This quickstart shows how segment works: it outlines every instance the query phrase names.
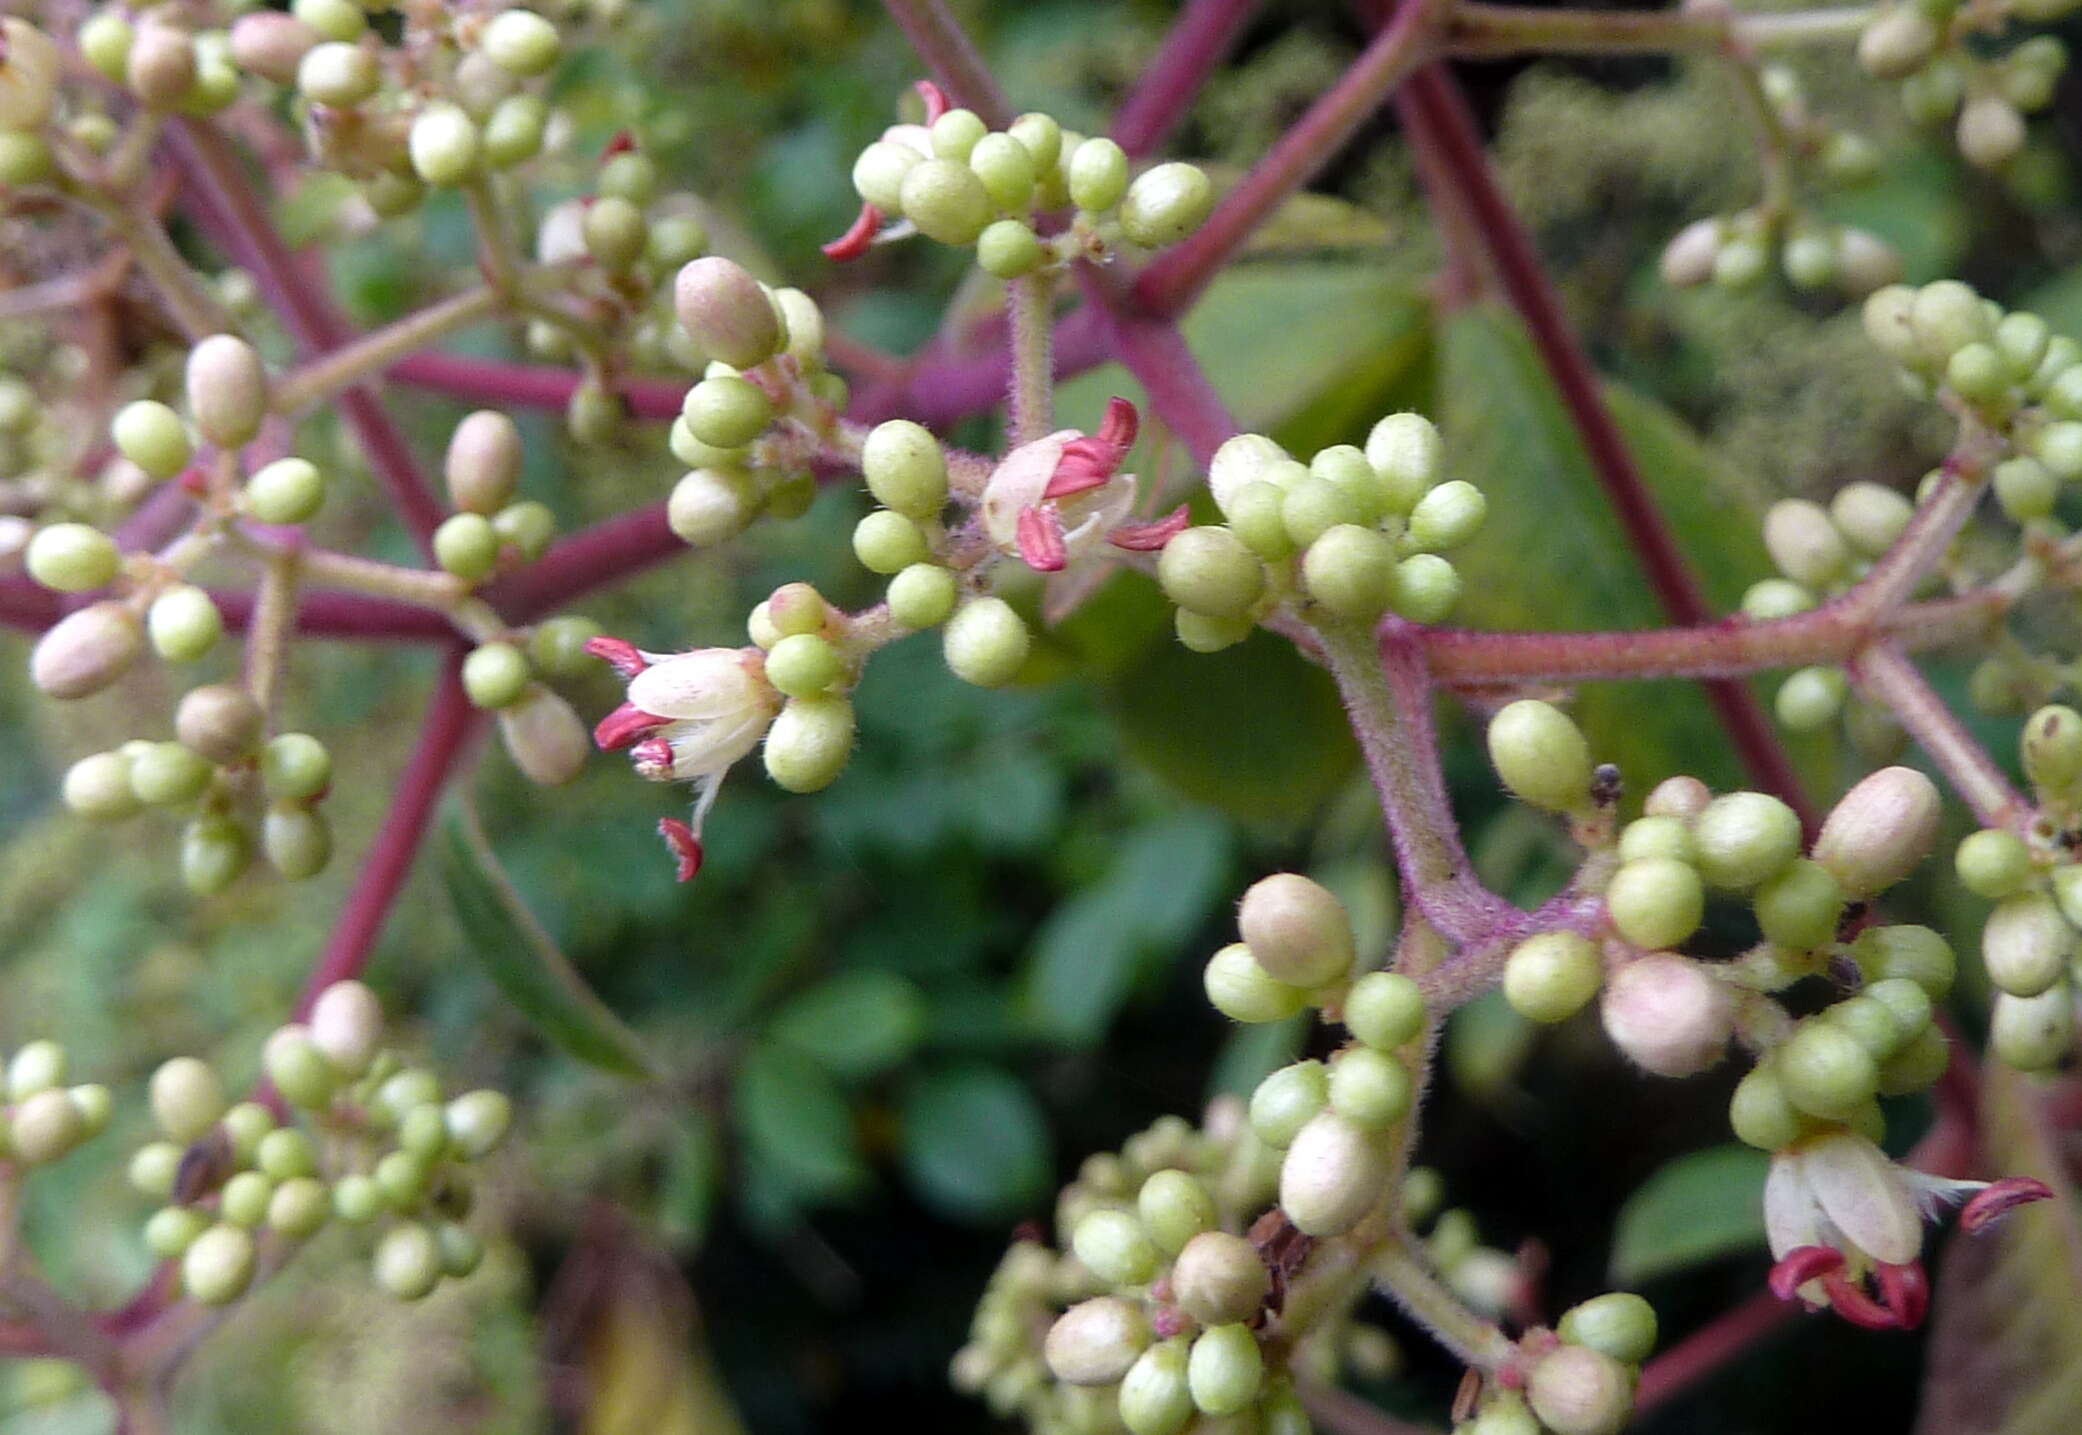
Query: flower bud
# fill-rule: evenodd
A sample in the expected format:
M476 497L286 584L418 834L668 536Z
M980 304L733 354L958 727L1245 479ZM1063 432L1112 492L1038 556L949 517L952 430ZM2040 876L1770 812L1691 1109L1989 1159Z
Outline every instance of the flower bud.
M286 525L301 524L314 517L323 504L326 484L323 473L309 461L298 457L286 457L267 464L251 476L244 486L243 501L246 511L263 523Z
M175 716L175 732L180 743L215 764L229 765L250 756L258 747L265 719L256 701L242 688L228 683L195 688L182 697Z
M314 1001L307 1020L310 1039L335 1069L348 1078L358 1078L366 1072L382 1039L383 1019L380 1004L368 987L358 981L348 980L334 983L323 990Z
M255 1269L255 1244L251 1233L234 1225L218 1223L196 1235L183 1252L181 1271L183 1289L191 1297L204 1305L224 1305L238 1298L250 1285Z
M1212 1326L1193 1341L1188 1362L1188 1385L1194 1404L1203 1414L1217 1417L1236 1414L1249 1408L1256 1400L1263 1383L1263 1355L1254 1334L1240 1322Z
M1834 940L1846 900L1846 890L1829 868L1819 862L1799 858L1758 886L1751 901L1765 939L1789 951L1812 951Z
M175 807L191 802L207 789L213 776L212 765L179 742L126 745L133 793L140 802L152 806Z
M1373 623L1396 602L1398 573L1394 543L1381 531L1342 521L1327 528L1309 544L1302 563L1302 581L1312 600L1336 617L1355 623ZM1319 480L1311 480L1311 484L1331 488Z
M293 881L304 880L323 871L329 864L332 853L331 829L324 816L301 804L292 802L277 802L270 805L262 819L262 851L268 862L282 876Z
M557 30L549 21L529 10L515 8L499 12L484 29L480 42L484 54L501 68L516 76L533 77L546 73L557 61L561 44Z
M856 526L852 540L855 556L868 571L891 576L914 564L928 561L930 553L926 537L914 521L894 511L883 509L866 514Z
M1913 4L1895 4L1886 9L1863 30L1858 41L1857 55L1860 65L1877 79L1899 79L1922 67L1937 51L1941 38L1937 25Z
M106 821L133 815L141 807L130 784L129 759L121 752L112 751L89 755L72 764L66 773L61 786L62 798L70 810L91 820Z
M1855 898L1870 897L1899 881L1927 856L1934 845L1941 816L1941 797L1929 779L1915 769L1897 766L1882 769L1861 780L1829 813L1813 846L1813 857ZM1774 811L1767 820L1782 832L1785 823ZM1753 815L1764 811L1752 803Z
M901 212L927 237L956 248L974 244L987 224L994 218L991 198L982 181L964 162L945 158L926 159L907 170L900 183Z
M150 14L138 26L127 58L126 77L128 86L145 108L165 112L180 104L196 80L197 66L194 39L182 28ZM10 53L7 71L15 68Z
M1031 641L1026 625L1010 605L992 595L973 598L956 611L943 632L943 654L950 669L960 679L981 687L998 687L1011 681L1026 661Z
M766 678L779 691L788 697L810 698L820 696L840 680L844 671L841 659L829 641L817 634L795 634L781 638L770 650L766 665Z
M511 501L519 480L523 459L523 447L519 430L511 418L495 410L479 410L468 415L455 427L445 456L444 473L450 497L456 508L489 516Z
M67 1154L86 1137L86 1126L79 1108L70 1093L61 1089L46 1089L18 1100L11 1114L8 1133L13 1152L19 1160L32 1165L54 1161Z
M1902 924L1868 927L1852 944L1848 952L1868 984L1894 979L1907 979L1916 983L1934 1000L1941 1000L1950 993L1956 970L1956 958L1942 936L1926 927Z
M1696 962L1674 954L1654 953L1626 964L1608 978L1601 1004L1601 1016L1608 1035L1623 1054L1651 1073L1671 1077L1687 1076L1707 1069L1720 1059L1732 1029L1733 1003L1725 987Z
M474 706L488 710L509 706L522 696L531 678L531 667L518 645L504 641L483 644L472 650L463 661L461 676L466 693Z
M474 583L489 576L497 565L499 546L498 535L491 522L483 516L475 513L458 513L443 521L433 534L432 543L435 559L445 571Z
M271 1229L290 1239L301 1239L312 1235L328 1221L333 1213L331 1195L323 1182L308 1174L285 1179L272 1193L265 1214L265 1223Z
M1788 1101L1799 1111L1826 1120L1846 1120L1873 1098L1878 1086L1878 1067L1873 1057L1853 1035L1833 1023L1812 1019L1802 1024L1777 1051L1773 1066Z
M2021 752L2024 769L2033 786L2048 797L2061 798L2082 781L2082 713L2064 705L2048 705L2036 711L2025 724L2021 738Z
M1787 676L1774 697L1774 712L1783 725L1795 732L1815 732L1835 720L1842 712L1848 693L1848 683L1841 670L1831 667L1813 666L1796 670Z
M1844 227L1837 232L1835 240L1835 265L1839 286L1853 296L1867 294L1899 279L1903 269L1902 258L1896 249L1878 236L1860 228Z
M190 352L186 368L186 394L189 411L198 432L205 440L226 451L241 447L255 438L268 412L269 390L267 375L256 350L244 340L228 333L203 338Z
M1244 895L1237 914L1240 933L1255 963L1275 979L1292 986L1317 987L1339 980L1349 972L1354 952L1351 924L1343 906L1329 890L1299 874L1281 872L1257 881Z
M1280 1166L1279 1203L1294 1226L1311 1236L1328 1237L1348 1231L1379 1202L1386 1189L1393 1164L1387 1139L1382 1134L1366 1131L1339 1114L1327 1109L1304 1124L1291 1141Z
M1226 527L1190 527L1169 540L1159 558L1157 576L1166 596L1181 607L1215 618L1240 619L1247 617L1264 591L1264 570L1258 558Z
M1058 1317L1044 1339L1044 1360L1057 1379L1072 1386L1106 1385L1122 1378L1151 1339L1148 1323L1139 1308L1117 1297L1101 1296L1075 1305Z
M921 521L937 516L945 503L948 489L945 457L935 437L922 426L908 420L890 420L876 426L863 443L861 463L865 483L874 498L888 509Z
M1179 1169L1158 1170L1145 1180L1137 1196L1137 1211L1143 1228L1159 1250L1168 1255L1176 1255L1202 1233L1211 1231L1218 1219L1212 1198L1199 1178Z
M591 738L575 711L559 694L539 683L530 683L520 699L498 710L497 715L503 745L516 765L529 780L539 786L554 787L573 781L583 769L592 749Z
M296 85L299 92L314 104L335 108L349 108L372 98L382 85L382 71L376 56L359 44L329 41L314 45L301 56L296 69Z
M1281 487L1281 518L1290 542L1297 547L1308 547L1338 526L1359 524L1362 514L1360 503L1348 489L1296 465L1291 470L1282 465L1266 476ZM1386 552L1392 558L1392 548Z
M1991 1006L1989 1046L2003 1062L2022 1071L2040 1071L2052 1068L2065 1056L2073 1041L2075 1026L2074 996L2064 980L2035 996L2021 997L1998 991Z
M1256 1136L1268 1146L1282 1150L1289 1147L1301 1128L1326 1108L1329 1098L1328 1071L1323 1062L1307 1059L1273 1071L1259 1082L1248 1103L1248 1120Z
M1417 982L1400 973L1371 972L1356 980L1343 1001L1342 1021L1353 1036L1366 1045L1382 1051L1392 1050L1414 1040L1423 1030L1427 1012Z
M462 108L449 102L435 102L422 109L412 122L409 134L409 153L413 171L426 183L435 187L460 185L475 174L480 156L480 135L476 124Z
M855 160L851 173L853 186L863 200L887 214L893 215L902 213L902 184L905 176L926 157L918 150L906 144L885 140L869 144Z
M376 1282L399 1300L415 1301L429 1294L442 1278L443 1272L439 1248L433 1233L421 1222L400 1222L384 1233L375 1251L373 1269Z
M1698 779L1690 776L1676 776L1664 780L1652 789L1644 801L1644 816L1675 818L1687 824L1703 812L1713 799L1710 789Z
M1129 184L1127 157L1119 145L1112 140L1101 137L1083 140L1068 157L1066 173L1071 200L1080 209L1093 214L1110 210L1122 202Z
M1131 182L1121 203L1119 216L1123 231L1132 242L1147 249L1178 243L1200 227L1213 207L1213 187L1207 175L1193 164L1169 162L1154 166Z
M1140 1286L1152 1280L1159 1267L1159 1252L1133 1213L1103 1208L1086 1214L1077 1224L1072 1235L1072 1249L1077 1258L1102 1281L1111 1286Z
M951 571L930 563L917 563L909 566L892 578L887 591L887 599L892 619L907 628L921 630L943 623L953 611L958 594L958 581Z
M2061 980L2076 949L2075 933L2051 898L2039 892L2025 892L2001 900L1989 915L1982 933L1982 959L1992 984L2016 997L2035 997Z
M31 579L55 592L80 593L103 587L115 578L121 567L121 556L114 541L101 531L86 523L60 522L37 529L24 554L24 565Z
M687 394L682 414L691 433L704 443L721 448L735 448L749 443L763 433L774 417L773 403L762 389L741 378L718 376L701 380Z
M768 729L764 750L765 769L776 784L789 791L803 794L820 790L836 780L849 760L855 733L855 718L852 703L841 697L794 698L787 702Z
M758 498L748 477L734 468L697 468L682 476L668 498L667 519L674 533L691 546L702 549L719 544L741 533L758 513Z
M1667 815L1648 815L1631 822L1621 831L1617 852L1622 862L1658 857L1696 865L1697 851L1686 820Z
M1963 157L1978 168L1997 169L2014 159L2024 146L2026 135L2024 119L2016 106L2005 96L1990 94L1969 99L1957 117L1956 142Z
M1691 287L1703 284L1713 277L1715 261L1723 240L1725 223L1718 217L1695 220L1678 231L1666 245L1659 260L1659 270L1664 281L1674 287Z
M1914 293L1910 314L1921 356L1927 365L1943 365L1961 348L1989 337L1993 326L1982 298L1970 286L1955 280L1941 280L1923 286Z
M1188 1381L1188 1345L1181 1337L1152 1345L1137 1358L1122 1380L1118 1400L1118 1411L1121 1421L1133 1435L1178 1435L1192 1418L1195 1409Z
M1248 1024L1283 1020L1307 1006L1307 993L1302 989L1282 982L1269 975L1254 958L1248 945L1238 942L1222 948L1209 959L1203 974L1204 989L1211 1004L1230 1019Z
M1287 454L1271 439L1259 434L1241 434L1226 440L1215 452L1209 464L1207 482L1210 494L1225 516L1233 518L1232 506L1239 492L1248 485L1262 481L1275 466L1290 462Z
M1746 890L1778 872L1798 855L1802 843L1798 816L1782 800L1760 792L1737 792L1714 799L1694 820L1693 835L1698 848L1700 874L1712 885L1733 890ZM1885 859L1870 864L1874 870L1886 871L1901 858L1890 849ZM1863 822L1847 826L1846 832L1864 831ZM1895 793L1894 779L1881 793ZM1865 875L1854 863L1851 871ZM1928 820L1935 822L1934 807Z
M263 751L261 767L264 786L270 795L297 800L310 800L321 796L329 787L331 776L331 758L325 746L311 735L300 733L284 733L270 740Z
M1407 1069L1395 1056L1362 1045L1342 1051L1330 1064L1329 1099L1331 1108L1360 1128L1371 1131L1386 1130L1407 1116L1415 1103L1415 1086Z
M1773 563L1789 578L1811 588L1825 587L1846 573L1850 557L1846 544L1823 508L1807 499L1782 499L1771 507L1764 520L1763 541Z
M1563 1345L1535 1363L1526 1382L1526 1398L1543 1426L1556 1435L1613 1435L1626 1424L1632 1412L1632 1380L1621 1363L1600 1351L1579 1345Z
M166 661L184 663L197 661L214 648L223 631L222 617L209 595L203 589L178 583L162 591L147 611L146 626L154 650Z
M221 1082L212 1068L193 1057L176 1057L159 1066L150 1081L149 1098L151 1110L161 1130L174 1142L191 1143L211 1128L225 1112L226 1104Z
M2020 890L2032 879L2035 869L2030 850L2021 838L2006 829L1991 828L1975 832L1962 840L1955 854L1955 867L1961 882L1978 895L1997 901Z
M1582 807L1588 800L1591 777L1589 746L1574 722L1554 706L1537 700L1524 699L1508 704L1491 718L1487 731L1488 754L1502 781L1519 799L1537 807L1560 812Z
M1647 858L1623 863L1612 876L1604 896L1613 924L1625 939L1636 946L1651 949L1675 947L1696 931L1704 912L1704 892L1698 873L1691 865L1668 858Z
M1462 480L1452 480L1433 488L1420 499L1410 514L1406 538L1407 544L1421 551L1436 552L1458 548L1473 538L1486 518L1487 500L1479 488Z
M31 681L45 694L56 699L75 699L88 696L110 685L126 671L144 647L143 628L128 607L117 601L102 601L63 617L41 637L30 654Z
M1448 617L1460 597L1461 583L1457 570L1446 560L1434 554L1417 554L1403 560L1396 568L1394 587L1389 606L1398 615L1418 624L1436 624Z
M1742 1078L1731 1097L1729 1113L1730 1125L1737 1138L1755 1148L1773 1152L1784 1149L1800 1137L1807 1128L1807 1119L1788 1099L1772 1064L1760 1063Z
M185 468L192 455L192 445L184 425L172 409L155 401L141 400L128 404L118 412L111 424L111 438L120 452L152 478L161 480L175 477Z
M268 11L242 15L232 23L229 33L230 57L237 68L284 87L297 83L299 67L307 54L324 38L315 28L292 15Z
M1913 505L1899 492L1877 483L1854 482L1839 490L1831 500L1828 513L1833 525L1863 557L1877 557L1889 549L1906 529L1914 514Z
M1503 993L1513 1009L1530 1020L1546 1023L1560 1022L1579 1011L1596 995L1603 981L1603 964L1596 946L1577 932L1555 931L1540 933L1519 944L1506 961L1503 976Z

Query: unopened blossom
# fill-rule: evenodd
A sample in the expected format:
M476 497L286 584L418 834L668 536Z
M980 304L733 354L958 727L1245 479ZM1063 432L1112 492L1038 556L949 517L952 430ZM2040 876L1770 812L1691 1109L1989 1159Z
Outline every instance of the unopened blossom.
M1775 1265L1771 1287L1783 1300L1797 1296L1812 1307L1828 1306L1853 1323L1873 1329L1914 1328L1928 1310L1929 1286L1920 1259L1924 1223L1962 1199L1961 1227L1976 1232L2012 1207L2052 1195L2041 1182L2019 1177L1993 1182L1953 1180L1915 1172L1891 1160L1869 1139L1840 1129L1802 1141L1774 1156L1763 1196L1767 1233Z
M636 773L654 781L692 781L696 793L691 821L662 819L659 831L678 861L680 881L694 877L703 858L699 832L729 768L755 748L781 708L781 696L766 679L764 655L758 648L709 648L674 654L649 653L616 638L595 638L586 649L611 664L628 682L626 701L597 725L594 738L601 750L629 749Z
M842 262L860 257L876 240L901 238L913 231L906 223L890 224L890 217L874 204L864 201L856 220L840 238L821 246L827 258ZM931 81L919 81L915 87L925 105L926 119L924 124L901 123L887 127L879 139L882 143L898 145L916 152L922 160L930 160L935 154L929 126L949 109L949 103L943 91Z
M1089 436L1073 429L1060 430L1015 448L1001 461L984 488L980 509L987 534L1001 551L1020 558L1037 571L1059 572L1103 536L1121 548L1144 550L1160 548L1187 522L1184 508L1151 524L1126 524L1137 494L1136 477L1118 471L1135 441L1139 420L1134 405L1115 397L1097 432Z

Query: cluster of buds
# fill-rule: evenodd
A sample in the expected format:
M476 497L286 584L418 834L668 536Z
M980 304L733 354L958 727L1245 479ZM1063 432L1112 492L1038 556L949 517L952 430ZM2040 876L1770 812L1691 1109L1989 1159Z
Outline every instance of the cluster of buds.
M349 980L325 989L313 1004L307 1023L280 1027L265 1043L264 1066L281 1103L229 1102L217 1072L199 1059L180 1056L161 1065L150 1082L150 1107L161 1138L141 1147L130 1160L129 1181L140 1193L163 1204L145 1224L145 1244L160 1258L178 1262L182 1293L204 1304L223 1305L246 1293L264 1259L334 1223L374 1231L372 1267L379 1284L402 1300L423 1298L444 1279L470 1275L483 1257L482 1241L464 1224L473 1198L469 1167L501 1145L511 1124L511 1105L501 1093L479 1089L445 1100L438 1078L382 1046L383 1021L376 999L365 986Z
M57 1161L107 1127L113 1102L108 1088L95 1084L67 1085L69 1058L63 1045L43 1038L25 1044L6 1062L4 1083L5 1109L0 1115L0 1156L16 1170Z
M1432 422L1414 412L1386 416L1373 427L1364 448L1344 444L1322 450L1304 465L1263 435L1241 435L1226 442L1212 458L1207 485L1227 523L1187 529L1165 543L1157 576L1176 607L1179 639L1198 651L1214 651L1239 641L1267 614L1288 603L1304 617L1325 616L1336 622L1370 624L1389 611L1422 624L1441 621L1457 602L1461 585L1457 571L1442 554L1473 539L1486 516L1487 502L1478 488L1463 480L1441 481L1441 440Z
M2001 169L2020 153L2027 139L2024 115L2048 107L2067 60L2064 44L2050 36L2034 36L1997 57L1980 54L1969 42L2006 19L2048 24L2074 12L2075 0L2017 0L1991 7L1961 4L1956 0L1894 0L1879 9L1860 36L1857 53L1860 66L1877 79L1899 81L1902 107L1911 119L1926 126L1953 123L1958 150L1969 163L1984 169Z
M555 516L545 503L517 497L525 448L517 426L508 415L492 410L479 410L464 417L452 431L444 459L445 487L454 512L437 527L431 541L435 560L443 570L473 587L542 557L556 535Z
M925 104L924 124L894 124L858 156L851 175L863 207L853 227L824 251L834 259L855 259L877 240L917 233L952 248L974 248L979 268L1006 281L1061 266L1073 257L1103 258L1124 240L1142 249L1155 249L1179 242L1198 229L1213 207L1213 187L1204 172L1189 164L1167 161L1134 176L1126 153L1110 139L1077 135L1043 113L1026 113L996 132L971 110L951 107L937 86L922 81L917 88ZM1041 216L1073 208L1071 222L1046 236Z

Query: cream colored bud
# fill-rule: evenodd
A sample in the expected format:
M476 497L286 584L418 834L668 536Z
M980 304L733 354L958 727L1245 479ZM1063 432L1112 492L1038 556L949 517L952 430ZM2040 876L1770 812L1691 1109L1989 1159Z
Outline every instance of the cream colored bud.
M1339 899L1318 883L1294 873L1278 873L1260 880L1245 893L1238 915L1239 931L1257 964L1278 981L1297 987L1318 987L1340 979L1349 972L1354 956L1354 939L1349 919Z
M83 698L104 688L123 675L144 647L144 631L137 617L122 602L104 601L72 613L48 630L35 646L30 659L31 680L48 696L61 699Z
M1607 980L1600 1010L1606 1032L1623 1054L1658 1076L1681 1077L1708 1069L1720 1059L1732 1030L1733 1002L1726 988L1694 961L1670 953L1655 953L1626 964Z
M185 98L195 81L197 65L193 38L187 31L152 15L139 24L127 63L127 81L130 89L147 108L162 111L173 109Z
M229 34L231 59L238 68L282 86L295 85L301 60L323 38L316 29L291 15L273 11L261 11L240 16L231 27Z
M502 739L509 755L530 781L542 786L558 786L573 780L582 771L592 748L590 735L574 710L560 695L539 683L531 683L519 700L496 711Z
M1140 1309L1124 1300L1109 1296L1087 1300L1065 1311L1050 1328L1044 1341L1044 1359L1056 1378L1071 1386L1106 1385L1120 1379L1150 1341L1150 1328Z
M1280 1205L1294 1225L1308 1235L1322 1237L1338 1235L1356 1225L1384 1194L1393 1167L1389 1146L1382 1133L1367 1132L1335 1112L1326 1110L1302 1125L1281 1162L1279 1185Z
M1892 766L1871 774L1851 789L1830 812L1812 849L1813 859L1829 871L1853 898L1872 896L1899 881L1928 856L1936 841L1941 814L1941 796L1929 778L1913 768Z

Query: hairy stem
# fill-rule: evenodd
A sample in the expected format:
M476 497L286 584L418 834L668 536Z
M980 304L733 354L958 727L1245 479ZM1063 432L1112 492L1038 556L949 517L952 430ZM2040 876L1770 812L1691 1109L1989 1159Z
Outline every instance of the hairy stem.
M298 554L291 550L273 554L264 560L248 632L245 654L245 683L250 694L263 714L271 716L296 616L296 593L300 563Z
M432 305L324 353L287 374L273 386L272 405L277 413L293 414L378 374L404 358L441 338L493 314L501 304L501 292L488 286L478 286Z
M1983 825L1989 827L2015 827L2030 817L2033 807L2011 785L2000 768L1941 699L1909 659L1890 643L1870 646L1850 663L1850 674L1865 696L1889 708Z
M1487 1371L1497 1371L1511 1356L1515 1348L1496 1326L1474 1314L1449 1290L1415 1249L1398 1238L1385 1246L1374 1258L1374 1271L1378 1284L1408 1316L1465 1364Z
M1035 273L1012 280L1007 286L1011 371L1008 393L1008 423L1010 446L1017 447L1042 437L1053 428L1052 313L1055 280L1053 274Z

